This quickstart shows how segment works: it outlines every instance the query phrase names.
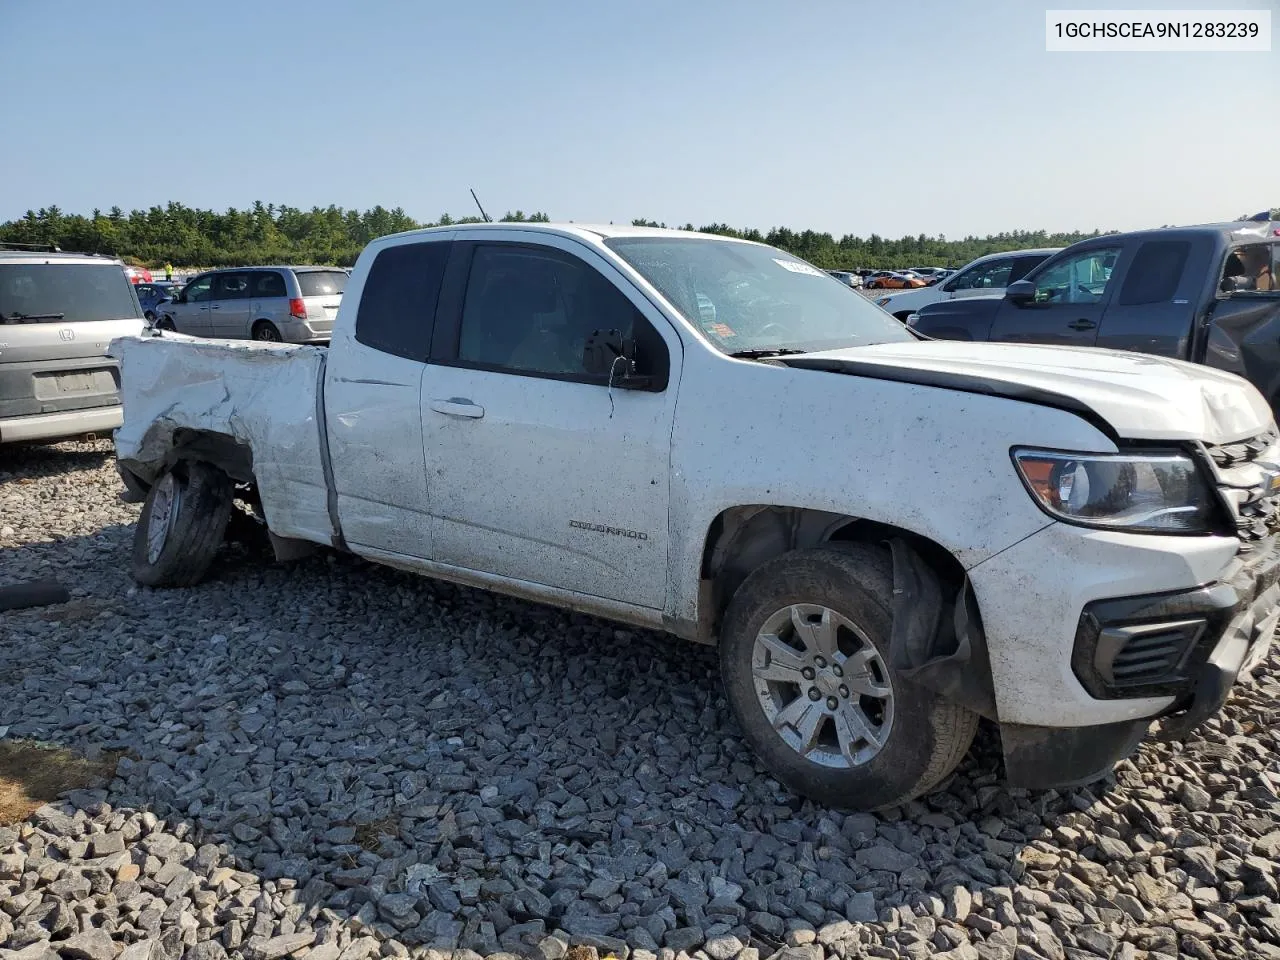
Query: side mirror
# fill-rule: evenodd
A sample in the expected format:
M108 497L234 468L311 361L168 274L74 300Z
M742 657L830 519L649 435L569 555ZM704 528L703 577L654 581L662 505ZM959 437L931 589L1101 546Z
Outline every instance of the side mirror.
M1029 302L1035 298L1036 291L1035 282L1028 280L1018 280L1008 285L1005 290L1005 299L1018 303Z
M583 367L588 374L608 380L615 386L626 388L639 388L647 384L649 378L636 375L635 342L624 338L620 330L614 329L594 331L587 337L583 352Z

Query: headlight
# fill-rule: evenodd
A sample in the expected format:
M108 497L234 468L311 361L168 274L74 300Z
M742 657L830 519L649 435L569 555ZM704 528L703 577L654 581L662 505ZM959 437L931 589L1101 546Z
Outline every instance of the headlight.
M1031 494L1046 512L1068 522L1093 527L1152 533L1209 533L1215 528L1215 497L1191 458L1178 453L1098 455L1015 449L1012 457Z
M878 298L876 302L878 306L882 307L891 301L891 296L883 296Z

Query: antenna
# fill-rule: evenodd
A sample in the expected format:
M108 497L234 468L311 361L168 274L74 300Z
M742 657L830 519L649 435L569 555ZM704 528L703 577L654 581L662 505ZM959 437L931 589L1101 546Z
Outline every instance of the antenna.
M470 189L471 194L485 222L492 222L480 203L474 189Z

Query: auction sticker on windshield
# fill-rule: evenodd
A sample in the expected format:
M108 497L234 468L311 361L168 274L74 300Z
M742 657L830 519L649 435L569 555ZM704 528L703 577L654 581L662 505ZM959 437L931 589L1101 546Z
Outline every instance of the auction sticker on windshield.
M790 272L815 276L820 277L825 276L821 271L804 263L796 261L790 261L779 258L773 258L774 262Z

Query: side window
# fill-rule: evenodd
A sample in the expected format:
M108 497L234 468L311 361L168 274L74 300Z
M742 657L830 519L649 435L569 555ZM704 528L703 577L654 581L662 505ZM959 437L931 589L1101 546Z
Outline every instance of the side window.
M449 242L436 241L389 246L378 253L365 280L356 320L355 339L368 347L403 358L425 362L429 353L436 306L451 246Z
M282 298L287 296L285 282L283 276L276 272L260 272L251 275L251 295L255 298Z
M210 275L192 281L184 290L188 302L203 302L211 299L212 282L214 277Z
M1218 288L1224 293L1245 292L1272 292L1277 290L1276 267L1280 259L1280 244L1253 244L1236 248L1229 253L1224 264L1223 275Z
M1014 258L1006 286L1022 279L1036 267L1048 258L1044 255L1035 255Z
M584 345L595 330L617 329L624 338L637 340L636 361L638 374L659 377L665 369L666 347L627 297L597 270L581 260L554 249L511 245L481 245L475 249L466 289L459 335L458 360L466 364L521 373L568 378L589 378L583 366Z
M958 276L952 289L958 290L1000 288L1007 287L1013 261L1010 259L999 259L971 268Z
M1035 302L1053 304L1067 303L1074 304L1090 304L1100 302L1105 296L1116 260L1121 252L1119 247L1107 247L1082 252L1059 261L1036 278Z
M1190 252L1190 243L1186 241L1147 241L1141 246L1128 269L1124 284L1121 288L1117 302L1124 306L1162 303L1171 300L1177 288Z
M224 273L216 276L214 283L212 299L217 300L229 300L245 298L249 296L249 273Z

